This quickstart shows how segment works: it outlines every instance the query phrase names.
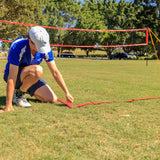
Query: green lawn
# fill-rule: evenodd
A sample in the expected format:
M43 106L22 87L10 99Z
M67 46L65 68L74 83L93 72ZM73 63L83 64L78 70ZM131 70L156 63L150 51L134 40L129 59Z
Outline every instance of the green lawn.
M29 110L14 106L15 112L7 112L0 115L0 160L88 160L160 160L160 99L156 99L140 101L135 101L131 103L115 103L95 105L89 105L78 108L71 109L67 107L59 102L57 104L43 103L36 101L33 97L27 96L32 106ZM153 97L160 96L160 64L156 61L149 61L147 67L145 61L119 60L109 61L111 60L90 60L68 59L57 59L56 63L63 76L68 87L75 100L74 105L86 102L94 102L118 100L128 100L136 98ZM43 79L47 81L58 96L64 100L65 97L62 91L57 85L53 79L45 63L42 64L44 70ZM4 109L5 103L6 84L3 80L3 73L0 73L0 107ZM6 62L5 60L0 60L0 69L3 70Z

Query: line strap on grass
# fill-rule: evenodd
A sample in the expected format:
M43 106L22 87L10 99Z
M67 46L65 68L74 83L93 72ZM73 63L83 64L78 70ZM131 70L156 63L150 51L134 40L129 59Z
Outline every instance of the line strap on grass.
M114 101L109 101L95 102L86 102L81 104L75 105L71 105L73 104L66 101L59 98L58 97L58 101L59 101L64 104L68 106L70 108L74 108L81 107L87 105L96 105L106 103L113 103L118 102L116 103L125 102L130 102L144 100L155 99L159 99L160 97L160 96L158 97L151 97L141 98L128 100Z

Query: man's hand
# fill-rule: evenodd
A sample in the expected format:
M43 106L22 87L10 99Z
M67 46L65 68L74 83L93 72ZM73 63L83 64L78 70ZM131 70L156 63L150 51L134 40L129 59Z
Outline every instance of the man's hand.
M67 95L66 93L66 98L69 103L73 103L74 99L70 93L68 93Z
M14 109L11 105L11 107L7 107L2 110L0 110L0 113L11 111L14 111Z

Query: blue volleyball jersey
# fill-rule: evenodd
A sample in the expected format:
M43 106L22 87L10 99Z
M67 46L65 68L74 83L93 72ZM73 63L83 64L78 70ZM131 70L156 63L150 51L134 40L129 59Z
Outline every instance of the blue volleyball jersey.
M6 65L5 72L5 74L8 74L9 72L9 68L10 64L17 65L15 66L23 67L31 65L37 65L41 63L43 59L47 62L53 61L54 60L54 56L53 55L52 50L46 54L45 53L41 53L37 52L34 57L30 55L32 54L31 53L29 45L29 40L26 38L18 38L11 44L8 56L8 61Z

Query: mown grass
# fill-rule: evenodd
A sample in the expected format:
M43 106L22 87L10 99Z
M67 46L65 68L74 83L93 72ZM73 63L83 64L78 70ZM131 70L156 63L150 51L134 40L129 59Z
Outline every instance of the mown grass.
M115 103L96 105L90 105L79 108L70 109L59 102L57 104L43 103L38 102L32 97L27 96L33 107L29 109L25 109L14 106L15 111L1 114L0 117L0 160L51 160L55 159L60 160L111 160L113 159L124 160L128 159L133 160L160 160L160 99L156 99L140 101L136 101L131 103ZM160 96L160 64L156 61L150 61L147 67L145 61L128 61L90 60L68 59L57 59L56 63L63 76L70 91L75 99L74 105L89 101L95 101L93 102L112 100L127 100L135 98L152 97ZM63 99L65 98L64 94L54 81L45 63L43 63L44 72L43 77L59 97ZM3 108L5 104L5 99L6 85L3 79L3 74L0 74L0 107ZM3 71L6 61L0 61L0 69Z

